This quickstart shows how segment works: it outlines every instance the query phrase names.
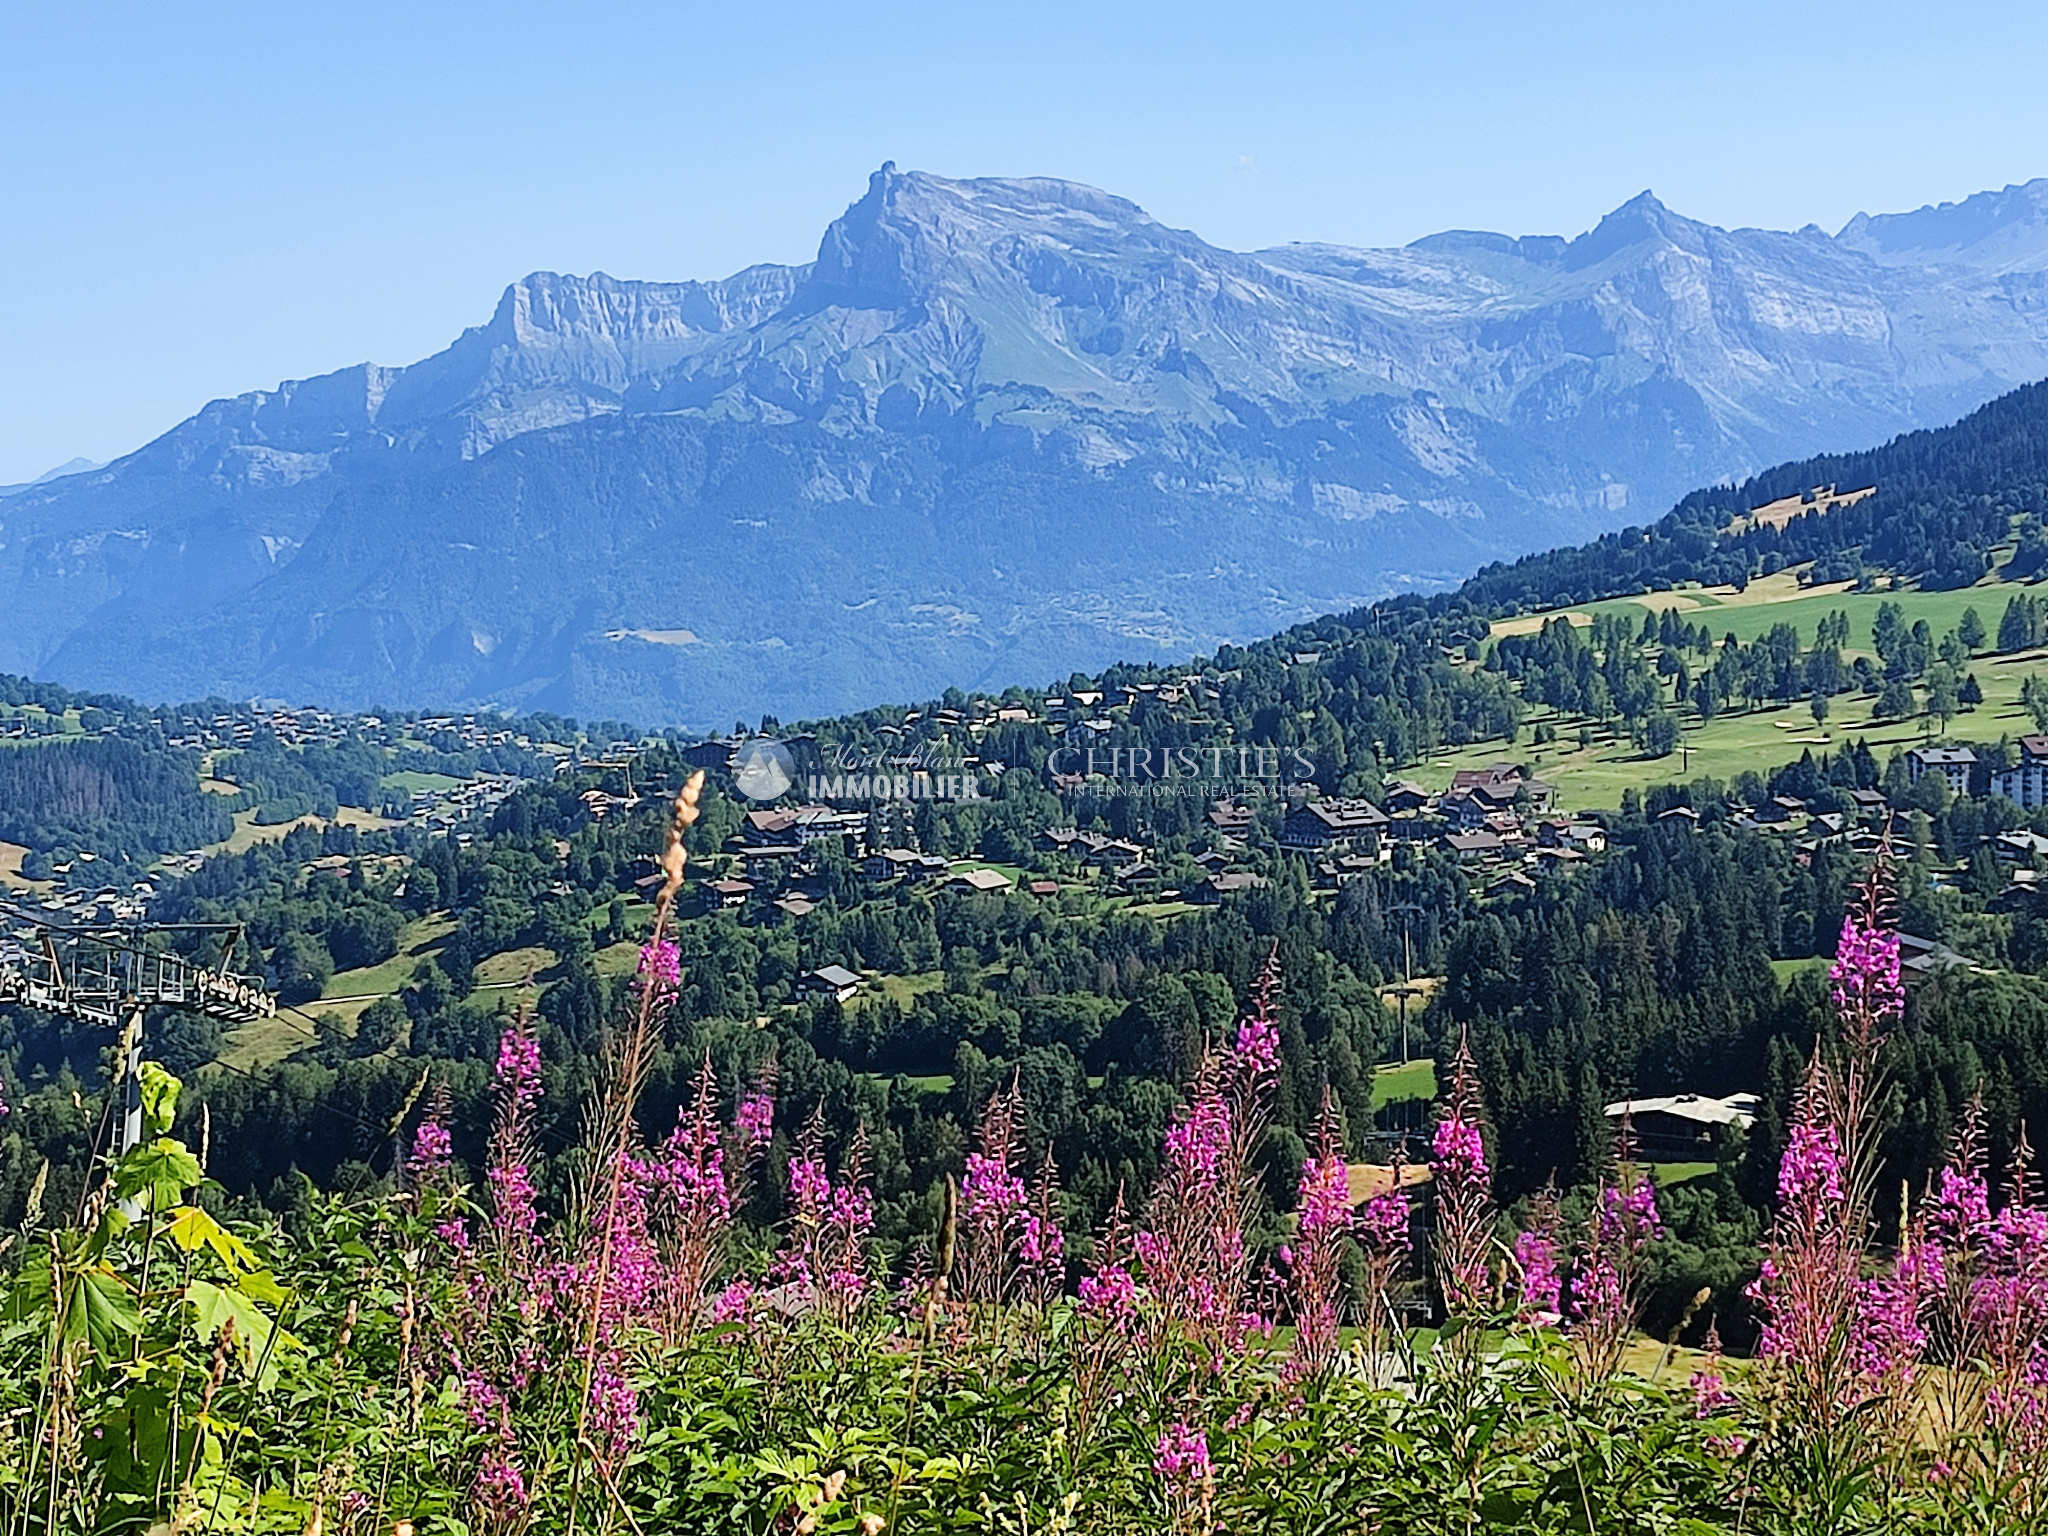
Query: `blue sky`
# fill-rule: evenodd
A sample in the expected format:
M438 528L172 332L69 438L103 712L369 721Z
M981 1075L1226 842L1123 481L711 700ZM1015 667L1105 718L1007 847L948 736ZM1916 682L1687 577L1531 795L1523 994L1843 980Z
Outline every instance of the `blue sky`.
M461 3L42 5L12 0L0 21L0 483L132 449L211 399L360 361L411 362L486 318L506 281L535 268L665 279L718 276L755 261L801 262L882 160L951 175L1049 174L1101 185L1216 243L1243 249L1295 239L1395 245L1447 226L1573 235L1646 186L1680 212L1726 225L1838 226L1857 210L1897 211L2048 173L2048 6L2012 4L1372 4L900 3L548 6Z

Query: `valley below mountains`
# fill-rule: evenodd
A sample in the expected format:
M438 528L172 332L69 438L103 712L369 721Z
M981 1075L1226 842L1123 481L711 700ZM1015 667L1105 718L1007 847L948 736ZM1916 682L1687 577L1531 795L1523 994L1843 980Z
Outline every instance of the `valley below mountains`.
M1052 180L950 180L883 167L803 267L756 266L722 281L666 283L536 273L510 286L490 319L435 356L400 369L367 364L210 404L158 440L108 465L0 493L0 669L155 699L266 695L344 707L497 705L710 728L771 713L784 720L1211 649L1396 591L1442 588L1485 563L1653 519L1692 487L1945 421L2048 370L2048 180L1826 232L1726 231L1677 216L1644 193L1574 240L1451 231L1394 251L1297 244L1247 255L1219 249L1099 190Z

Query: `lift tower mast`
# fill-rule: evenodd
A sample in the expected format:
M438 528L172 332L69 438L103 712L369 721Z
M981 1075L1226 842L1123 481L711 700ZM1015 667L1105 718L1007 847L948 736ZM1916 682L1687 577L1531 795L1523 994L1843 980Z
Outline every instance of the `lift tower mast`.
M259 977L237 973L231 968L244 937L242 924L60 924L10 903L0 902L0 1002L36 1009L120 1032L125 1096L120 1151L130 1150L142 1140L140 1077L144 1018L149 1007L169 1006L235 1025L275 1014L277 1005ZM220 935L220 959L212 966L164 946L174 935Z

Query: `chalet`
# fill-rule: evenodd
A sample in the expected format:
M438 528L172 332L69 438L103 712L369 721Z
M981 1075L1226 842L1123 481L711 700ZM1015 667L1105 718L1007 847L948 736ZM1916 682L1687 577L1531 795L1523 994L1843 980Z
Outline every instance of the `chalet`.
M693 769L702 769L708 772L725 771L739 742L732 739L714 739L682 748L678 754L684 764Z
M1953 794L1961 795L1968 794L1978 767L1978 760L1974 751L1968 748L1918 747L1905 753L1909 782L1917 784L1923 775L1931 771L1940 774Z
M1438 803L1438 815L1454 830L1469 831L1481 827L1496 807L1487 799L1469 792L1457 791L1445 795Z
M2016 766L1995 770L1990 776L1990 793L2009 799L2021 807L2030 809L2048 805L2048 735L2031 734L2019 739L2020 758Z
M800 845L806 845L833 837L841 838L851 853L865 832L866 816L862 811L838 809L827 805L809 804L795 807L785 813L789 818L782 838L792 838ZM750 817L763 814L755 811Z
M945 858L901 848L878 850L869 854L863 862L863 873L871 880L878 881L899 878L914 882L945 875L949 867Z
M1333 860L1326 860L1318 863L1315 870L1317 886L1326 889L1334 889L1370 873L1379 866L1377 859L1358 854L1344 854Z
M1607 1105L1604 1114L1613 1121L1627 1120L1630 1132L1647 1157L1668 1159L1712 1153L1716 1141L1726 1128L1746 1129L1754 1123L1759 1100L1756 1094L1738 1093L1722 1098L1685 1094L1625 1100Z
M1048 880L1035 880L1028 883L1027 888L1029 894L1035 897L1048 897L1057 895L1060 888L1056 881Z
M1099 867L1114 869L1144 858L1146 851L1142 846L1128 840L1102 838L1094 834L1083 834L1094 839L1094 845L1086 852L1086 861Z
M1212 805L1206 816L1210 824L1222 831L1241 831L1249 828L1253 821L1253 813L1250 807L1223 800L1219 800Z
M1460 860L1476 862L1494 862L1503 855L1505 845L1499 835L1488 829L1445 833L1443 840L1445 847Z
M957 872L948 877L946 884L960 886L980 893L990 893L1011 890L1015 883L1011 877L991 868L981 868Z
M776 866L786 861L794 861L802 851L795 843L777 843L775 844L743 845L737 850L751 876L758 871L771 873Z
M1488 810L1511 808L1519 799L1525 799L1530 808L1539 813L1548 811L1555 797L1554 787L1530 775L1524 766L1508 763L1498 763L1483 769L1458 771L1454 774L1449 796L1471 796L1485 803Z
M1220 850L1209 850L1194 856L1192 861L1211 874L1227 868L1233 861L1231 855Z
M1210 876L1190 893L1188 900L1199 904L1210 905L1219 903L1227 896L1251 890L1262 889L1268 884L1264 876L1246 872L1227 872Z
M1794 797L1778 796L1766 800L1750 812L1751 819L1757 824L1765 826L1782 826L1791 823L1797 815L1804 810L1804 802Z
M816 909L816 903L808 896L800 892L790 892L776 899L771 905L781 921L792 921L809 915Z
M1876 789L1850 789L1844 793L1854 813L1860 818L1879 818L1888 813L1889 805L1884 795Z
M1317 853L1333 851L1376 852L1379 839L1388 827L1388 818L1368 799L1324 799L1306 803L1288 814L1281 828L1280 845L1291 851Z
M1982 970L1966 957L1939 941L1901 932L1899 938L1902 978L1908 982L1917 982L1957 969Z
M2048 857L2048 837L2026 830L2018 829L1999 834L1991 841L1997 859L2009 863L2027 863L2035 858Z
M1530 893L1537 888L1535 880L1525 871L1518 867L1503 872L1490 882L1483 893L1486 897L1497 897Z
M1139 858L1128 863L1113 867L1111 871L1112 877L1119 886L1126 890L1149 889L1156 888L1161 880L1157 867L1147 859Z
M704 887L713 904L721 908L735 908L743 906L755 890L755 885L748 880L727 878L706 882Z
M799 984L804 992L816 995L829 995L842 1004L852 999L858 993L862 979L851 970L836 964L829 964L807 973Z
M752 845L782 844L794 841L795 811L791 809L753 809L744 815L739 831L741 842Z
M1598 822L1552 818L1539 823L1536 839L1542 848L1573 850L1581 854L1592 854L1604 851L1607 845L1606 831Z
M1382 798L1382 808L1390 818L1416 814L1429 806L1433 797L1425 788L1411 781L1395 780L1389 784Z

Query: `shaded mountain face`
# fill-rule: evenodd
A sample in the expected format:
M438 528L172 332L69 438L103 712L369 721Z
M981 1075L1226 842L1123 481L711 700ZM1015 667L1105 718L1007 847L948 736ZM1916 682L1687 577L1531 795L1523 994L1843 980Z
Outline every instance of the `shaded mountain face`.
M1946 420L2048 369L2048 181L1905 215L1859 216L1839 234L1718 229L1673 215L1646 192L1575 240L1451 231L1390 252L1304 244L1242 255L1213 247L1104 192L1053 180L947 180L888 168L825 234L810 266L752 268L722 282L662 284L536 274L508 288L490 322L407 368L364 366L220 402L116 463L16 490L0 501L0 668L153 697L278 695L343 705L497 703L701 726L816 713L1191 652L1394 591L1450 583L1480 563L1648 520L1694 485Z

